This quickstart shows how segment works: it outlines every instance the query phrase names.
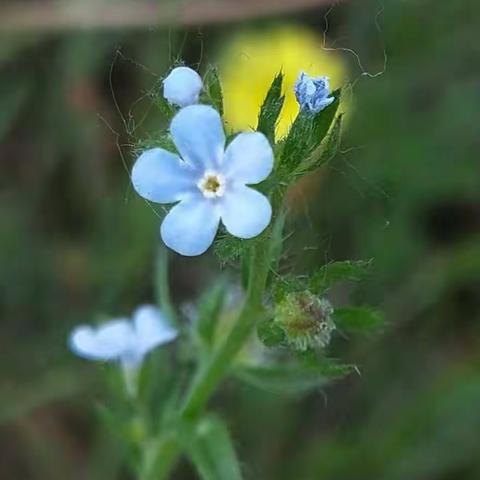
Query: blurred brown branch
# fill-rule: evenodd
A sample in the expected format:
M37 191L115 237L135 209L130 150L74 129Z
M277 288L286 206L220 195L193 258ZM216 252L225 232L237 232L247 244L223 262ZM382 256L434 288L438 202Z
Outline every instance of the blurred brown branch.
M75 29L106 29L151 27L165 25L197 25L237 20L291 12L331 4L334 0L203 0L156 2L151 1L109 2L105 0L83 0L68 2L39 2L20 4L9 3L0 6L0 32L25 30L32 31L45 31Z

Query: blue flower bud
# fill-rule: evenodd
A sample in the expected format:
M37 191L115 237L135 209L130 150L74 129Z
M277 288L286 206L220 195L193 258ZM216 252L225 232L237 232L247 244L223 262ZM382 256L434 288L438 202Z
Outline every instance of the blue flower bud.
M312 77L305 73L301 72L294 86L295 95L300 106L301 110L305 110L311 113L315 114L319 112L329 105L334 101L334 97L330 97L330 93L329 78L325 76L319 77Z
M183 107L198 103L199 96L200 92L203 87L203 83L201 78L197 72L187 67L175 67L163 81L164 93L165 99L171 104Z

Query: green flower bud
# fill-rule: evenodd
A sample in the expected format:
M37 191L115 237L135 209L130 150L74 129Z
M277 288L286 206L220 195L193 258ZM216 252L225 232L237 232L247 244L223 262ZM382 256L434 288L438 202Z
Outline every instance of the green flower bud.
M290 293L276 306L274 322L284 331L287 343L297 350L304 351L310 348L325 348L329 344L331 336L331 332L335 329L335 325L332 319L333 307L327 299L318 297L307 291L299 293Z

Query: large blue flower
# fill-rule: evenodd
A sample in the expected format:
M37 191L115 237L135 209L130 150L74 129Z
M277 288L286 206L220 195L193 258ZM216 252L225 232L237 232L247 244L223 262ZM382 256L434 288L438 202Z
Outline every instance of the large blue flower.
M211 107L204 105L194 105L181 109L173 119L170 128L171 135L181 157L160 148L155 148L143 152L134 165L132 172L132 182L135 189L143 198L160 203L178 203L168 213L161 226L161 236L166 245L182 255L191 256L199 255L206 251L213 241L221 220L228 232L237 237L247 239L259 235L270 223L272 213L270 204L265 196L246 185L261 183L270 173L273 166L273 151L266 137L258 132L241 133L225 148L225 135L219 113Z
M325 76L319 77L312 77L304 72L300 72L299 76L295 84L294 89L296 97L301 109L314 114L319 112L328 106L335 100L330 91L329 78Z

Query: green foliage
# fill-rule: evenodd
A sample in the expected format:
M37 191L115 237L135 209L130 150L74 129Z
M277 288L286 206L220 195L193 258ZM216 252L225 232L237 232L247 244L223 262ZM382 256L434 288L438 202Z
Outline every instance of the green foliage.
M226 425L218 416L208 415L203 418L200 422L192 427L183 430L182 441L190 458L198 471L200 477L204 480L241 480L243 477L230 434Z
M202 345L208 349L211 349L213 345L216 327L225 301L226 287L223 283L219 283L207 291L202 298L198 307L198 318L194 325L196 334Z
M359 261L341 261L328 263L322 267L311 276L308 283L308 288L313 292L320 294L328 290L333 285L340 282L349 281L353 281L357 282L362 280L371 272L372 264L372 260L365 261L361 260Z
M279 72L274 79L268 91L259 113L257 131L264 133L272 145L275 143L275 130L278 119L284 103L285 98L282 92L282 85L284 76L282 72Z
M341 331L359 333L366 333L379 330L384 324L384 315L381 311L368 307L361 306L363 307L349 307L337 308L334 310L333 317L336 327Z
M280 302L290 293L296 293L304 291L308 289L308 277L304 275L300 276L291 274L278 275L275 279L272 290L273 290L273 297L276 303Z
M308 361L301 358L299 362L281 363L272 365L244 366L238 368L235 372L236 377L243 382L256 388L280 395L300 395L312 390L318 389L324 387L333 381L341 378L349 374L354 371L354 367L350 365L344 365L338 364L331 360L324 358L312 360L311 356Z
M234 263L241 257L243 252L244 252L248 242L243 241L235 237L226 234L224 235L219 235L214 244L214 252L220 262L223 266Z
M13 81L11 77L6 75L0 79L0 92L2 92L4 100L0 111L0 141L12 126L25 103L32 88L32 83L30 79L26 77Z
M337 153L341 143L341 133L343 114L341 114L336 117L328 135L316 149L312 152L311 156L301 163L297 170L295 171L295 175L301 176L316 170L325 165L332 160Z
M275 306L275 310L274 323L280 327L285 333L285 341L292 349L303 351L310 349L327 347L330 341L331 333L335 327L331 317L333 310L329 301L324 298L320 298L308 291L287 294L282 301Z
M159 81L155 87L152 90L149 95L153 103L157 108L166 121L170 121L178 109L167 101L163 94L163 82Z
M334 120L339 106L341 91L337 90L331 94L336 98L330 105L316 114L312 114L304 110L300 111L290 129L288 135L284 141L280 160L278 167L282 176L287 179L305 162L310 166L309 158L320 145L327 134Z
M218 69L214 66L210 66L207 71L203 79L204 83L204 88L206 100L217 110L223 115L223 97L222 88L219 75Z
M286 344L286 338L284 330L271 318L267 318L257 324L257 334L259 338L264 345L268 347L285 346Z
M167 133L162 132L157 135L152 135L148 137L143 138L136 143L132 150L132 152L135 156L140 154L145 150L153 148L161 148L173 153L177 153L176 148L174 144L171 136Z

